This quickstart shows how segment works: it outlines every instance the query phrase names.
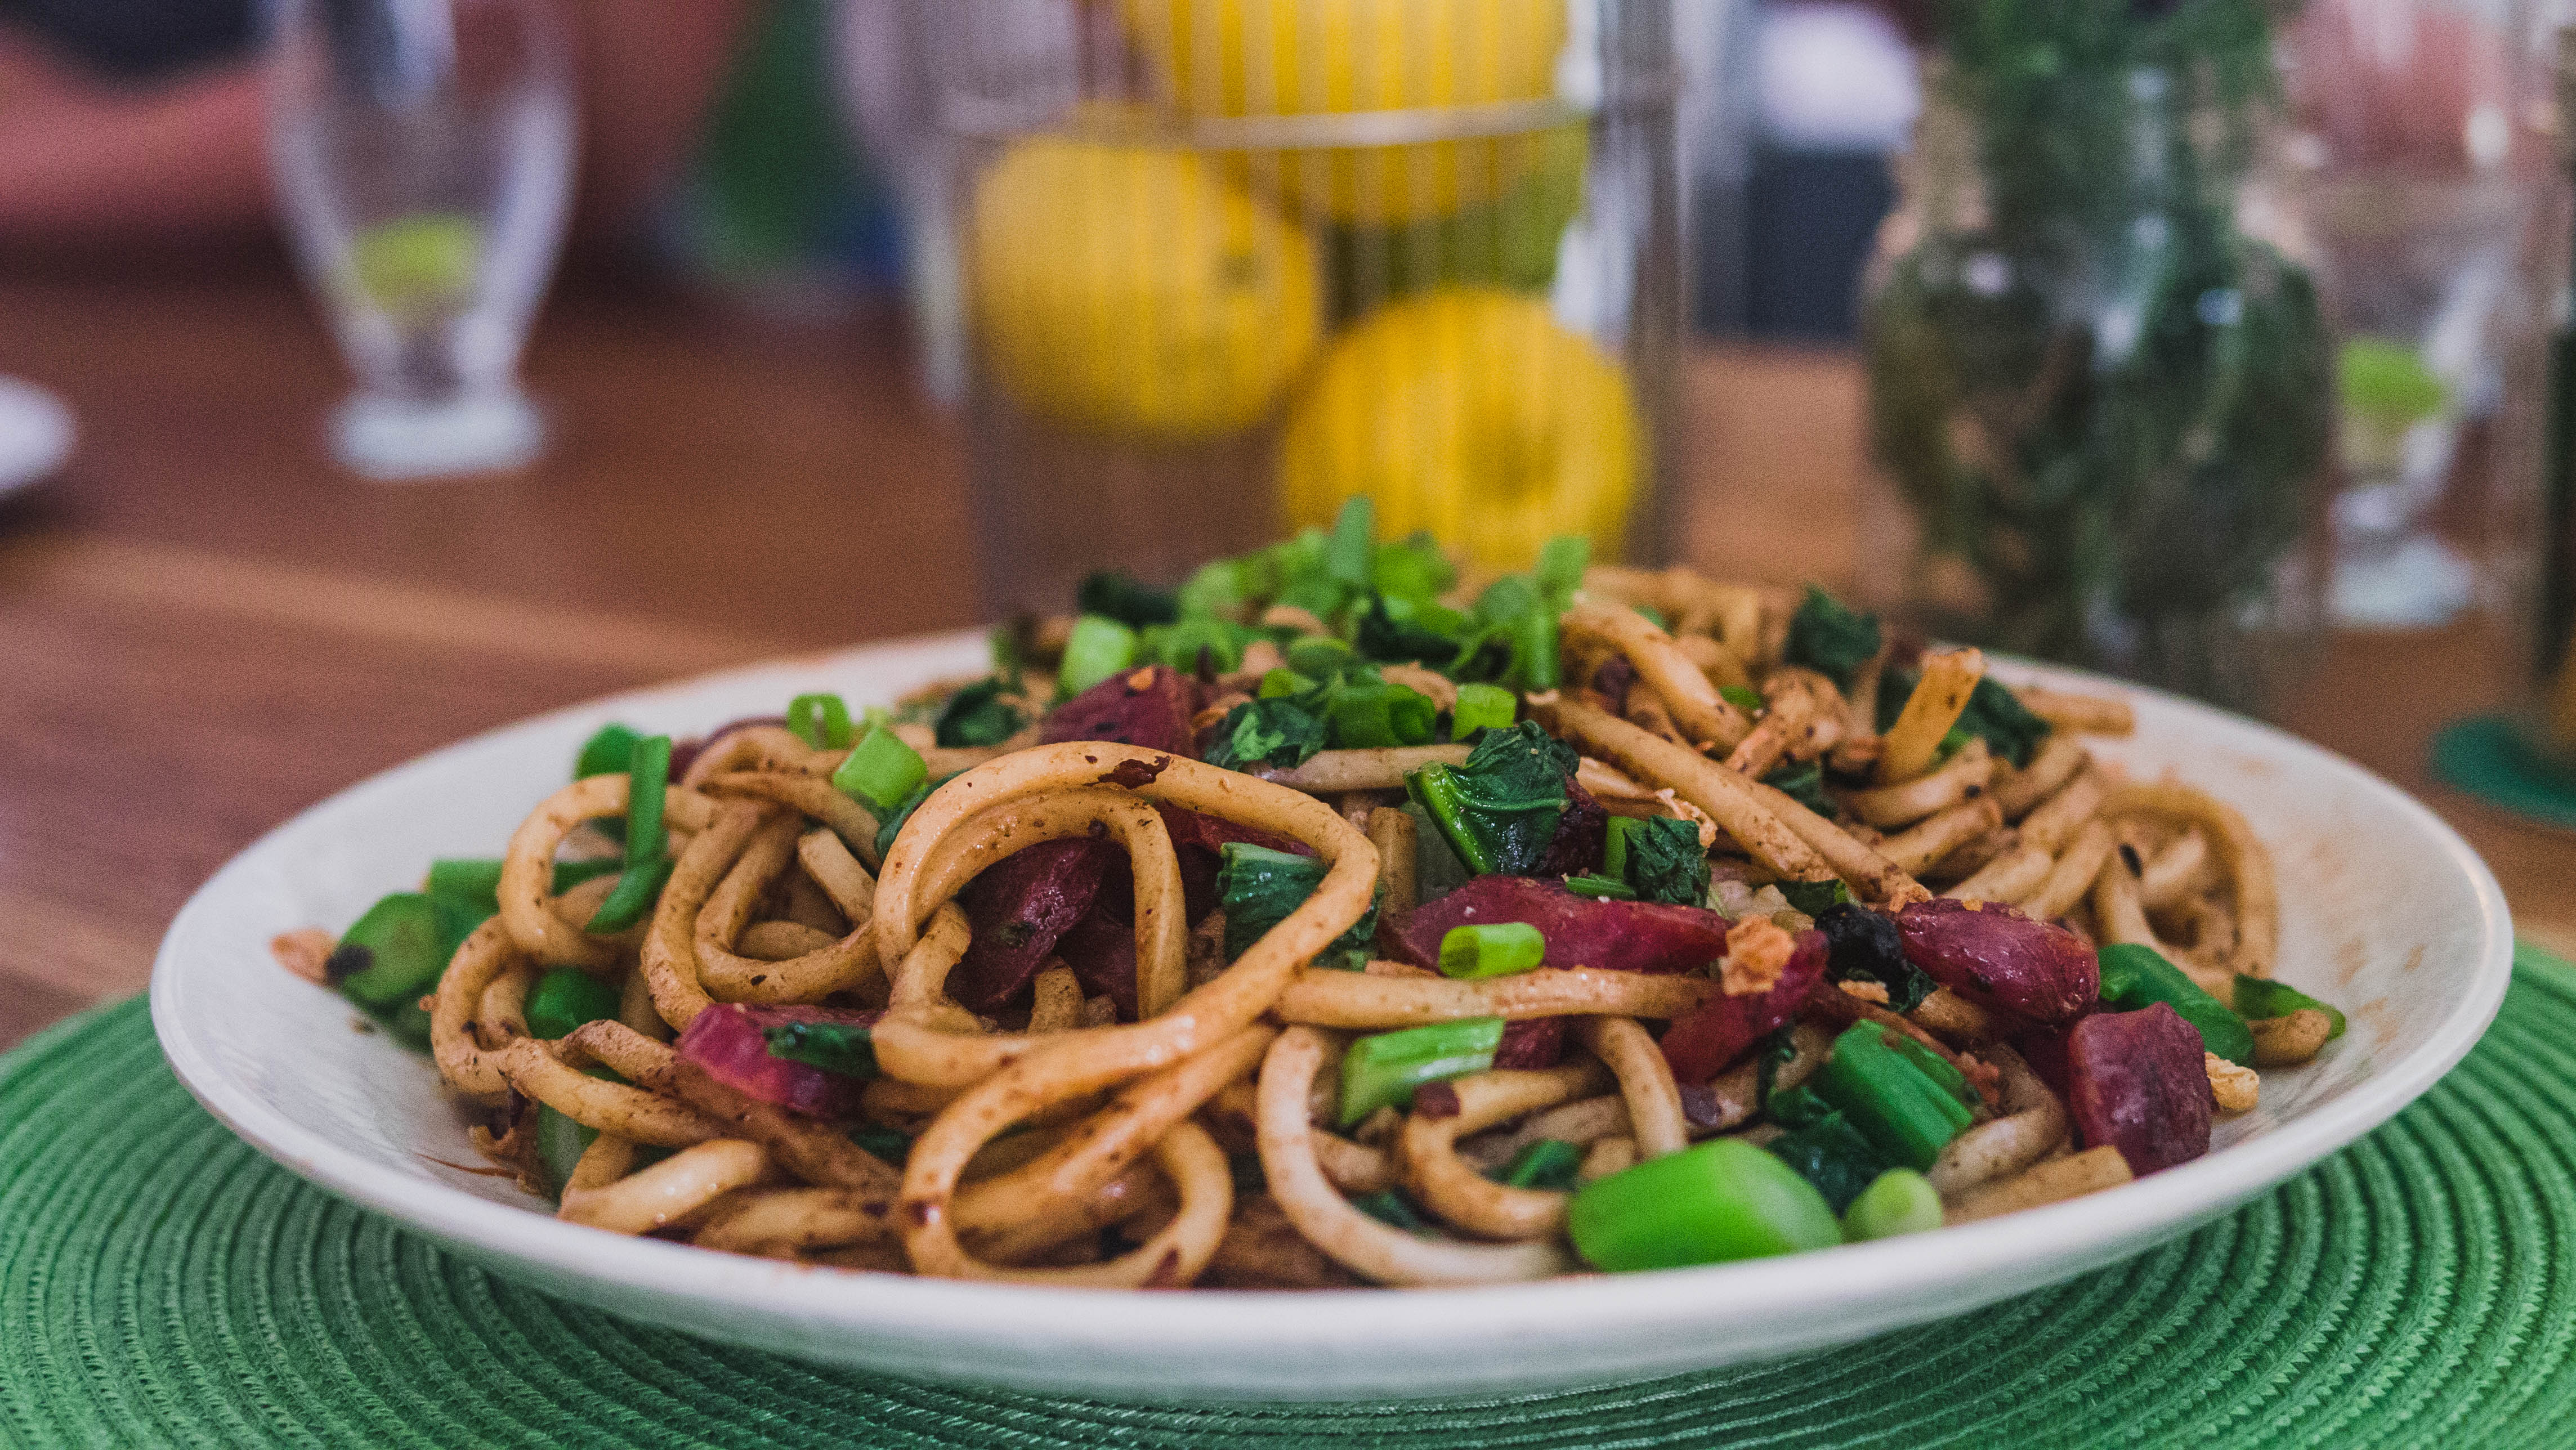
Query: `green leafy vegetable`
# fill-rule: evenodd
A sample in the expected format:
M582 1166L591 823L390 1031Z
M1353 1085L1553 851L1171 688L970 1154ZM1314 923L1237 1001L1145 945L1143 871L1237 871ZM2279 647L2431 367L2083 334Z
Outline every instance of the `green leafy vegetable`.
M1405 1232L1420 1235L1428 1235L1430 1231L1426 1222L1400 1192L1390 1188L1350 1200L1352 1207L1374 1219Z
M1026 726L1028 717L1005 696L1017 693L1017 682L997 674L959 689L943 704L934 724L935 743L944 748L989 747L1001 744Z
M2048 723L2025 708L2007 686L1991 677L1980 679L1954 729L1984 739L1992 753L2018 767L2026 766L2051 731Z
M1711 873L1707 853L1701 846L1696 822L1662 816L1645 818L1612 817L1608 829L1621 863L1616 871L1642 900L1698 907L1706 899Z
M841 1076L860 1079L875 1078L878 1070L868 1027L849 1023L799 1021L775 1024L762 1030L769 1056L801 1063Z
M1580 586L1590 559L1591 542L1588 537L1579 535L1561 535L1549 539L1542 545L1531 581L1542 595L1562 606Z
M1578 895L1601 899L1635 900L1638 895L1636 889L1622 879L1606 875L1587 874L1564 877L1564 884L1568 890Z
M1329 870L1320 860L1241 842L1230 842L1221 847L1218 880L1220 904L1226 916L1225 943L1228 960L1235 959L1309 898ZM1378 911L1374 901L1357 922L1315 957L1314 966L1354 970L1366 966L1375 932Z
M1408 789L1461 860L1477 873L1529 874L1545 851L1569 802L1566 785L1580 761L1573 750L1527 720L1508 730L1492 730L1479 742L1461 768L1432 763L1407 774Z
M1460 686L1452 713L1451 738L1458 741L1468 740L1477 730L1506 728L1514 723L1517 710L1517 698L1507 689L1490 684L1470 683Z
M1206 616L1189 616L1173 624L1146 627L1139 635L1138 660L1158 662L1185 673L1197 672L1203 657L1220 673L1240 668L1246 646L1262 637L1257 630L1230 621Z
M2249 1025L2236 1011L2199 987L2191 978L2153 949L2133 942L2105 945L2099 950L2100 997L2105 1006L2116 1011L2140 1010L2164 1001L2200 1034L2207 1051L2238 1065L2252 1065L2254 1042Z
M1453 663L1460 651L1460 641L1412 620L1399 620L1390 612L1386 596L1372 593L1354 631L1353 643L1362 658L1389 663L1418 662L1437 669Z
M1326 746L1327 724L1304 703L1306 695L1260 699L1235 706L1221 721L1207 755L1208 763L1227 769L1249 771L1262 766L1293 770Z
M1345 677L1325 689L1324 709L1333 744L1339 748L1374 748L1429 744L1436 738L1437 707L1431 699L1407 687L1381 681L1355 681Z
M848 1136L860 1148L890 1165L900 1168L906 1164L914 1139L897 1129L877 1124L863 1124L850 1129Z
M1182 617L1182 601L1174 594L1154 588L1121 571L1097 571L1085 577L1077 589L1078 613L1107 617L1133 628L1172 623Z
M1851 610L1812 584L1790 622L1783 651L1785 661L1811 668L1833 680L1839 688L1849 690L1862 667L1877 653L1884 641L1876 616Z
M1758 692L1747 686L1729 684L1719 686L1720 697L1749 714L1759 714L1765 707L1766 703Z
M433 861L427 876L426 892L443 906L452 908L468 917L474 926L498 912L497 893L505 862L499 858L450 858ZM588 880L618 873L624 864L618 859L557 861L552 870L551 890L558 895Z
M1791 908L1811 917L1819 915L1828 908L1850 902L1852 898L1847 885L1838 878L1818 881L1781 881L1776 885Z
M597 1138L599 1132L540 1102L537 1109L534 1139L539 1163L554 1192L559 1196L582 1156Z
M1782 791L1810 810L1830 820L1837 814L1837 805L1826 791L1821 763L1813 760L1800 764L1787 764L1776 767L1761 778L1762 782Z
M1839 1111L1830 1111L1772 1141L1767 1148L1818 1190L1829 1207L1840 1215L1887 1169L1868 1139Z
M882 815L878 832L873 844L880 861L889 852L902 827L909 817L928 796L949 779L954 779L953 775L933 780L924 780L890 812Z
M1368 589L1371 585L1374 559L1375 510L1373 501L1367 495L1355 495L1343 503L1327 541L1322 561L1325 573L1335 581L1355 591Z
M1457 576L1455 568L1428 534L1417 534L1406 540L1377 545L1368 585L1378 593L1394 600L1431 601L1453 586Z

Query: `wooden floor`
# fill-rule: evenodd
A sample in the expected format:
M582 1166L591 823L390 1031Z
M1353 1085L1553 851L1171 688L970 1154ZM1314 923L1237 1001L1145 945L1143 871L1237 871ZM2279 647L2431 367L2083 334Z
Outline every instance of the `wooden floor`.
M951 424L913 396L898 327L882 313L826 327L755 326L649 288L576 285L543 320L529 372L558 429L549 462L525 477L423 486L360 484L321 458L319 421L346 381L304 301L273 267L232 265L146 279L59 267L0 272L0 369L59 389L79 412L83 445L66 475L0 509L0 1045L81 1007L142 989L161 929L202 878L264 830L353 781L459 736L613 689L768 656L961 624L976 618L959 444ZM1850 524L1862 454L1858 376L1845 359L1823 354L1712 351L1691 360L1685 386L1679 551L1711 568L1775 579L1848 580L1867 565ZM2507 689L2501 651L2486 634L2463 630L2435 637L2342 639L2287 714L2290 725L2420 790L2423 741L2440 722ZM2576 944L2576 839L2520 827L2434 795L2494 864L2527 928Z

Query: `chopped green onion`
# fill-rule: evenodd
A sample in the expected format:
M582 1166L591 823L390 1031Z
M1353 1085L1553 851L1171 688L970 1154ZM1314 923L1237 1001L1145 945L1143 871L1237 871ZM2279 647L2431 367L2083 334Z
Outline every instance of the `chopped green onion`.
M2199 1032L2207 1051L2238 1065L2252 1064L2254 1040L2245 1020L2151 948L2130 942L2103 946L2099 952L2101 1001L2115 1011L2139 1010L2163 1001Z
M1537 926L1517 921L1457 926L1444 933L1439 950L1439 969L1445 977L1473 980L1514 975L1538 968L1544 957L1547 943Z
M1395 1189L1388 1189L1351 1200L1352 1206L1372 1218L1409 1233L1420 1235L1428 1233L1428 1226L1407 1200Z
M626 854L628 861L639 861L665 853L668 845L664 825L664 809L672 747L670 736L662 735L638 740L631 755L629 795L626 818Z
M1422 1085L1489 1070L1505 1026L1502 1017L1461 1019L1362 1037L1350 1045L1342 1060L1339 1125L1349 1129L1381 1108L1408 1103L1414 1090Z
M1974 1121L1970 1109L1943 1084L1922 1070L1912 1057L1889 1044L1890 1031L1874 1023L1863 1022L1843 1031L1811 1082L1816 1095L1842 1113L1890 1166L1929 1168L1943 1148Z
M1498 1175L1498 1181L1510 1187L1564 1191L1573 1187L1585 1150L1573 1143L1556 1139L1542 1139L1525 1146Z
M1939 1192L1919 1172L1897 1167L1878 1176L1845 1210L1841 1221L1846 1238L1855 1242L1886 1238L1940 1228L1944 1220Z
M1374 557L1375 514L1373 501L1367 495L1355 495L1346 501L1339 512L1325 548L1323 560L1326 572L1331 579L1354 590L1364 591L1370 587Z
M534 1139L539 1164L559 1197L579 1160L597 1138L598 1130L590 1128L549 1106L539 1103L537 1111Z
M845 1077L864 1079L876 1077L878 1070L870 1031L866 1026L847 1023L793 1021L766 1027L763 1034L769 1056L804 1064Z
M1456 570L1427 534L1418 534L1409 539L1380 545L1375 550L1369 586L1391 599L1431 601L1456 583Z
M596 775L623 773L629 769L631 750L642 737L626 725L613 723L603 727L584 743L577 755L574 779L585 779Z
M1742 1141L1721 1138L1641 1163L1578 1188L1569 1207L1567 1230L1578 1252L1595 1267L1614 1272L1683 1267L1829 1247L1844 1241L1840 1225L1822 1196L1777 1157Z
M1509 728L1516 720L1518 698L1510 691L1498 685L1471 683L1459 686L1452 714L1451 739L1457 741L1467 740L1476 730L1488 728Z
M566 967L549 970L529 992L524 1013L531 1035L544 1040L558 1040L591 1021L616 1018L620 1007L620 990L578 969Z
M415 1046L427 1046L428 1019L418 1006L419 998L434 989L453 952L456 935L451 929L450 916L432 896L418 893L397 893L379 900L346 931L333 955L342 964L355 959L362 963L337 982L341 993L383 1021L397 1038Z
M673 868L673 859L666 853L634 861L625 868L603 904L585 929L594 934L614 933L629 928L645 917L657 899Z
M899 1168L905 1165L914 1140L899 1130L877 1124L863 1124L849 1130L848 1136L860 1148L883 1161Z
M1566 876L1564 884L1568 890L1578 895L1599 899L1638 900L1638 892L1626 882L1604 874L1588 875Z
M853 734L850 714L844 701L836 693L815 693L797 696L790 702L786 714L787 728L808 746L817 749L845 749L851 744Z
M1135 665L1141 644L1135 631L1115 620L1099 615L1082 615L1076 620L1059 667L1058 689L1065 696L1075 695Z
M927 766L920 754L883 725L875 725L856 744L830 778L833 787L867 805L882 818L899 807L927 781Z
M1748 714L1759 714L1765 707L1765 701L1756 691L1746 686L1729 684L1720 686L1719 691L1722 698Z
M1404 686L1387 683L1373 685L1344 683L1328 694L1324 710L1337 747L1348 749L1392 747L1425 744L1434 739L1437 707L1429 698Z
M1628 837L1634 818L1614 816L1606 822L1603 876L1623 880L1627 877Z
M1257 699L1276 699L1301 695L1317 687L1316 681L1290 668L1274 668L1264 674L1257 691Z
M1348 643L1328 635L1309 634L1295 639L1283 651L1290 669L1312 680L1328 679L1354 662L1357 654Z
M1544 594L1562 601L1580 587L1589 562L1591 543L1587 535L1560 535L1547 540L1541 547L1534 572L1537 587Z
M2331 1024L2328 1041L2338 1038L2346 1031L2346 1017L2340 1010L2280 982L2238 974L2233 981L2233 996L2236 1012L2247 1021L2284 1017L2303 1008L2324 1012Z
M504 863L501 858L452 858L433 861L427 877L426 893L444 905L470 916L475 925L498 911L498 890ZM551 890L558 895L596 877L616 874L624 866L620 859L556 861L552 874Z

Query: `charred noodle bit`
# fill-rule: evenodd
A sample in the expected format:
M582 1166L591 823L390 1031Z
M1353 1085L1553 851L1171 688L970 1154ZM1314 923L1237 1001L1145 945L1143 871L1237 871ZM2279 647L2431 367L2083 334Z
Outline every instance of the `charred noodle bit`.
M775 808L749 802L723 806L682 851L652 915L639 958L656 1008L674 1030L682 1029L713 1002L701 983L695 944L695 921L707 898Z
M2271 858L2240 812L2199 790L2175 783L2122 785L2110 791L2101 803L2101 813L2113 817L2142 813L2168 816L2196 824L2209 833L2235 894L2238 941L2226 965L2236 973L2268 978L2277 959L2278 895Z
M1186 759L1121 745L1078 742L1026 750L958 776L932 794L913 814L887 857L876 920L881 958L899 960L911 947L928 907L921 897L924 862L966 817L1010 800L1112 782L1169 804L1287 836L1309 846L1329 868L1314 892L1215 981L1184 996L1170 1011L1138 1023L1052 1035L950 1104L915 1143L908 1163L901 1210L906 1249L916 1265L961 1257L950 1215L958 1176L977 1148L1013 1121L1167 1065L1241 1031L1272 1004L1302 961L1309 960L1357 921L1371 902L1379 862L1369 841L1329 806L1296 792Z
M2012 1048L1998 1045L1984 1049L2002 1075L2002 1117L1969 1129L1945 1148L1925 1176L1947 1200L1986 1183L2011 1177L2036 1163L2066 1138L2069 1122L2065 1107Z
M1491 1283L1540 1279L1574 1269L1571 1254L1550 1239L1511 1244L1474 1244L1421 1238L1373 1219L1350 1205L1326 1180L1316 1163L1308 1114L1309 1092L1326 1052L1323 1036L1308 1027L1291 1027L1271 1045L1258 1081L1259 1153L1270 1192L1284 1214L1315 1247L1345 1267L1380 1283L1407 1285Z
M1576 1031L1583 1044L1615 1073L1641 1159L1681 1151L1689 1142L1677 1084L1669 1064L1653 1038L1634 1020L1618 1017L1588 1017L1577 1020Z
M1765 865L1790 880L1819 880L1834 874L1823 857L1780 820L1755 783L1691 751L1591 707L1560 699L1551 703L1532 702L1532 713L1545 728L1642 782L1665 785L1708 813L1721 829Z
M1931 767L1941 743L1965 709L1986 668L1982 654L1974 649L1925 654L1920 679L1884 738L1876 778L1886 786L1906 782Z
M1482 1238L1515 1242L1553 1234L1563 1228L1569 1193L1513 1187L1489 1179L1462 1160L1454 1148L1458 1138L1532 1111L1553 1106L1602 1086L1606 1076L1598 1062L1581 1062L1542 1071L1489 1071L1438 1084L1452 1095L1458 1110L1452 1115L1436 1117L1417 1112L1408 1117L1398 1139L1399 1172L1404 1185L1421 1204L1451 1226Z
M643 1234L678 1223L730 1191L762 1182L768 1172L768 1156L758 1145L734 1139L716 1139L691 1146L654 1165L595 1187L566 1185L559 1213L564 1220L626 1234ZM604 1135L591 1151L613 1139ZM583 1166L590 1164L590 1153L584 1154Z
M1719 694L1717 689L1663 630L1632 609L1579 605L1563 617L1562 628L1569 633L1597 638L1615 647L1659 699L1689 742L1732 750L1753 731L1753 721Z
M783 960L763 960L733 951L751 918L780 877L794 868L798 839L805 828L800 818L787 814L761 827L710 897L696 920L693 940L702 987L718 1001L758 1003L810 1002L882 975L870 926L863 922L844 937L812 951Z
M1717 983L1699 975L1657 974L1575 968L1536 971L1470 982L1413 974L1397 976L1318 969L1299 970L1272 1009L1282 1021L1327 1027L1381 1029L1487 1016L1517 1019L1583 1014L1669 1019L1687 1013L1719 989Z

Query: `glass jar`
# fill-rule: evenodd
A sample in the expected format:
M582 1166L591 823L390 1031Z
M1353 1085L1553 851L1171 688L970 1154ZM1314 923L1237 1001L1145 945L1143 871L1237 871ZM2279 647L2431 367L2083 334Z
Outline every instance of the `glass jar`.
M1656 552L1655 500L1681 310L1670 0L914 0L909 12L925 84L927 129L945 172L948 255L924 264L954 279L965 367L971 500L987 605L1059 608L1085 572L1110 567L1169 582L1202 560L1330 520L1348 497L1372 497L1385 535L1428 530L1480 569L1524 568L1551 534L1591 534L1596 559Z
M2241 709L2258 710L2319 630L2323 553L2321 488L2332 425L2332 351L2310 272L2287 250L2281 210L2262 184L2274 85L2261 11L2252 0L2186 0L2182 6L1994 6L2032 33L1956 35L1925 68L1925 105L1869 275L1863 321L1874 459L1899 508L1880 506L1868 537L1911 536L1913 548L1873 569L1865 592L1938 636L2120 674ZM2221 18L2244 20L2251 34L2192 35L2171 28Z

